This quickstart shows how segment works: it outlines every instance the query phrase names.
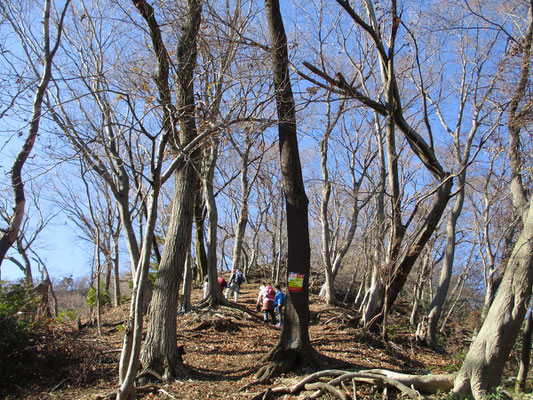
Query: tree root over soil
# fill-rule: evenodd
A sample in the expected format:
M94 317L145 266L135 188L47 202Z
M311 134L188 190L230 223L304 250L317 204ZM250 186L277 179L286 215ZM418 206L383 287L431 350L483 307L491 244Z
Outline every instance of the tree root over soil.
M200 310L202 309L207 310L211 309L215 309L219 307L224 307L241 311L249 316L253 319L258 320L263 320L255 314L249 310L246 306L230 301L223 296L219 298L216 298L212 296L208 296L208 297L200 302L195 308Z
M239 391L242 391L254 385L268 382L273 378L280 375L294 370L301 367L309 367L314 370L323 370L329 368L347 368L354 365L321 354L311 347L305 350L287 349L284 350L277 346L261 360L268 363L258 369L255 380L240 388Z
M173 400L177 398L172 395L162 388L156 385L148 385L146 386L136 387L136 395L144 396L149 395L147 396L161 394ZM106 394L96 395L95 400L116 400L116 392L110 394Z
M352 371L330 369L316 372L307 376L291 386L283 386L271 388L254 396L252 400L268 399L276 395L291 394L296 394L302 391L312 391L313 393L304 397L306 399L315 399L327 392L340 400L356 399L356 383L364 383L378 386L384 389L393 388L398 390L404 395L412 399L427 399L422 393L435 393L439 391L446 392L453 388L455 374L437 375L414 375L379 369ZM351 390L347 386L351 381ZM244 386L241 390L248 388Z

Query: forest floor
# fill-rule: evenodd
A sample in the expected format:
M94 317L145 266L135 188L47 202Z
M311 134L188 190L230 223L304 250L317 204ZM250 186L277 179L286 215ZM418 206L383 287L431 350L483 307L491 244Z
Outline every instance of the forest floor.
M301 370L280 376L267 385L254 385L242 392L238 389L254 380L254 374L261 365L261 359L277 342L281 328L263 324L261 313L254 311L258 283L244 283L241 288L240 304L246 306L248 313L234 308L220 307L213 311L197 310L178 316L178 342L184 346L183 362L188 367L189 375L171 384L162 383L140 398L149 399L250 399L270 387L292 385L312 371ZM79 330L76 324L51 324L47 332L40 332L31 349L13 357L13 375L6 381L1 383L0 397L7 400L22 399L99 399L115 392L118 386L118 365L123 337L123 323L127 318L129 309L127 304L115 309L106 309L103 315L102 335L98 337L96 327L87 327ZM381 368L410 373L448 373L458 369L468 345L467 337L471 334L462 323L446 340L446 352L441 354L417 346L412 343L412 329L408 324L408 316L395 311L389 329L389 341L385 342L377 335L364 331L351 316L339 308L329 307L312 294L310 304L311 314L310 335L313 347L323 354L349 362L356 368ZM376 389L370 385L358 385L356 398L363 399L376 398ZM201 289L195 288L193 296L193 304L199 300ZM299 395L279 395L280 399L304 398ZM325 395L321 399L332 398Z

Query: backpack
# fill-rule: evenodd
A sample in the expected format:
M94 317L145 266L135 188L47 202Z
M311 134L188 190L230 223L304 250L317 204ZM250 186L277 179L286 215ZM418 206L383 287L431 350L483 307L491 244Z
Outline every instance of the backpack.
M273 300L275 296L275 292L273 288L270 285L266 287L266 292L265 290L266 297Z
M275 306L277 306L281 307L285 305L286 299L286 295L280 290L281 291L276 291L274 302Z
M235 273L234 281L239 285L240 285L244 282L244 278L243 274L241 270L237 270Z

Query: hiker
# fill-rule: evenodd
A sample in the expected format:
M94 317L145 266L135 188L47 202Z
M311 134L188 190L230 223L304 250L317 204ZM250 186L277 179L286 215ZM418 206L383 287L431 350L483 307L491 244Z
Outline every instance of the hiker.
M226 280L222 277L218 277L218 284L222 293L224 290L227 286L227 284Z
M263 311L263 322L266 323L268 322L268 317L270 314L273 324L276 324L276 318L274 312L274 304L275 292L270 284L262 285L262 286L257 299L257 308Z
M282 323L282 312L284 304L285 304L286 296L283 292L282 292L280 284L276 285L276 289L274 301L274 306L278 316L278 322L275 327L280 327Z
M206 274L204 279L203 286L203 297L205 300L208 296L209 290L208 275Z
M233 270L231 275L229 281L225 295L226 299L232 294L234 295L234 300L236 304L238 301L238 297L240 289L240 285L244 282L244 277L243 273L238 266L237 269Z

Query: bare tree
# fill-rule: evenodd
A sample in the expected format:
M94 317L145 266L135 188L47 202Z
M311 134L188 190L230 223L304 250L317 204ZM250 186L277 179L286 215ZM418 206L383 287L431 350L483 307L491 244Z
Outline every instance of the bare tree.
M488 392L499 384L506 361L524 320L530 297L533 280L533 199L524 186L523 179L524 168L521 152L520 139L526 121L524 117L530 113L532 103L527 90L530 84L531 61L533 38L533 0L527 4L527 27L521 40L516 42L521 44L516 54L519 58L518 79L511 93L508 111L507 124L509 135L509 152L511 172L511 181L510 188L514 205L521 219L523 226L511 253L497 293L480 330L471 346L455 381L453 394L462 395L471 392L477 400L486 398Z
M369 301L373 301L378 307L365 307L363 318L365 325L369 327L386 317L388 310L395 301L423 247L434 231L446 207L453 181L437 159L433 146L431 129L426 133L430 139L429 145L417 130L406 121L396 69L395 55L397 34L400 24L396 1L392 2L387 14L391 17L387 33L378 22L375 11L370 1L363 1L367 16L368 23L360 15L347 1L337 0L339 4L353 21L369 36L375 48L381 72L384 101L380 102L369 97L353 82L349 83L340 72L335 72L334 78L325 71L309 63L303 63L310 71L324 79L326 83L321 83L312 78L307 77L318 85L329 87L343 94L359 101L386 119L386 127L385 132L387 155L388 181L391 206L391 220L387 261L386 286L382 294L379 293L381 285L372 286L373 292L365 298ZM430 192L419 199L406 223L402 222L401 205L401 193L399 183L398 157L396 127L400 130L412 150L438 183ZM419 210L420 202L430 195L434 195L433 204L428 208L423 220L412 234L412 238L406 248L402 248L407 230ZM375 281L379 280L376 273Z
M214 187L214 173L219 150L219 138L215 136L205 151L206 154L202 157L202 174L201 178L203 191L206 200L205 204L208 221L207 248L207 261L209 293L205 302L212 306L216 306L223 300L223 294L220 287L217 282L218 273L217 272L217 239L218 217L218 212L215 200Z
M167 379L171 379L182 374L182 360L178 350L176 334L176 322L179 293L183 275L187 252L191 242L193 215L193 206L197 166L197 154L191 153L189 159L175 174L174 194L172 204L172 210L160 265L156 279L152 301L149 313L149 324L141 357L143 368L154 371ZM169 61L168 55L154 9L145 1L134 0L134 4L147 24L158 59L159 77L158 87L162 98L161 104L168 109L168 117L164 119L165 131L173 135L175 156L183 154L183 149L197 138L198 134L196 122L196 107L194 85L194 75L197 59L197 37L200 26L202 11L202 0L188 0L184 24L178 44L176 74L176 107L171 104L168 69ZM179 134L174 135L173 114L175 108L179 125Z
M234 235L234 239L232 255L232 270L239 268L247 272L244 264L244 256L243 243L245 239L246 229L249 222L249 200L253 184L257 178L261 167L261 162L256 160L255 172L251 180L249 175L250 159L250 153L259 135L262 133L260 129L254 133L254 127L250 125L245 127L245 141L241 151L239 144L232 140L232 144L239 155L241 159L240 200L240 210ZM265 152L262 152L260 156L262 158Z
M34 262L37 255L37 242L41 234L57 214L52 214L45 216L41 208L39 192L39 188L33 188L31 192L31 198L33 205L32 210L36 210L36 214L28 216L22 223L16 242L16 251L22 260L21 260L13 254L6 256L6 259L14 263L20 270L23 273L26 284L30 289L35 284L33 270L35 266ZM7 225L11 215L7 209L7 200L4 204L3 200L0 210L0 217ZM46 271L43 271L45 280L47 280ZM36 263L40 266L40 260Z
M43 21L42 44L39 49L40 53L36 55L43 63L38 83L34 95L32 112L30 117L29 130L23 146L13 162L10 173L13 196L13 212L7 227L1 229L0 240L0 268L8 250L16 240L19 234L25 211L26 201L22 176L22 169L32 150L38 135L42 112L43 100L52 76L52 63L59 47L63 27L63 23L70 0L65 1L58 23L54 42L51 37L51 14L52 0L45 0L43 7ZM27 52L26 56L30 59L33 55L29 53L27 41L32 40L26 35L24 27L17 24L13 18L13 9L8 8L8 4L3 2L0 6L0 12L10 23L12 28L19 37L22 46Z
M157 72L154 78L158 91L158 101L161 108L162 119L161 123L162 133L155 147L151 161L151 189L147 203L147 222L144 233L139 262L135 271L135 277L128 325L125 334L119 367L119 380L120 384L117 393L117 400L123 400L135 398L135 380L137 376L140 358L143 321L143 307L144 287L147 277L150 264L150 257L157 217L158 201L162 183L172 175L179 163L191 148L184 143L184 152L178 156L163 174L163 165L167 144L174 138L176 122L169 84L169 57L163 42L161 32L154 14L154 9L144 1L133 1L133 3L148 26L153 49L157 62ZM170 319L169 324L175 327L175 312L177 305L177 298L174 307L174 320ZM174 288L177 296L179 284ZM154 145L158 138L154 136Z
M207 34L201 40L200 51L204 72L202 76L203 86L201 106L203 112L198 115L204 125L221 127L219 134L206 144L202 160L201 177L206 213L209 222L208 235L207 263L208 267L208 297L203 304L212 306L216 306L221 303L228 305L223 299L218 285L216 285L218 248L217 244L218 216L217 204L215 198L217 194L215 190L216 182L215 174L220 150L222 134L227 131L223 138L232 141L232 135L230 131L234 124L238 127L249 118L246 108L247 104L246 96L231 103L231 106L222 108L222 102L226 91L231 88L231 80L239 77L239 71L235 61L239 47L238 34L245 31L250 21L250 10L246 11L243 6L241 1L237 1L232 7L227 3L223 19L214 9L209 9L209 16L219 23L213 25L214 35ZM245 156L246 162L241 172L241 176L245 183L242 195L245 199L246 205L243 210L247 215L247 199L249 195L249 190L246 186L248 182L248 157L251 145L249 143L245 150ZM241 86L238 90L244 92L247 82L241 80ZM240 226L242 236L245 228L246 221ZM220 51L222 56L212 57ZM244 139L247 144L250 139Z
M260 369L257 374L259 380L267 380L274 374L304 365L316 367L327 364L328 358L321 355L312 347L309 336L309 290L310 268L310 249L308 223L308 201L305 191L298 147L295 106L289 72L289 63L286 36L278 0L265 0L265 11L270 34L272 65L277 112L281 170L286 204L288 249L287 262L287 285L289 289L284 322L278 344L265 356L264 360L270 360L270 364Z
M446 224L446 245L442 268L436 293L432 300L423 326L418 329L417 340L429 347L437 348L436 339L437 328L448 291L453 269L457 241L456 232L458 221L462 213L465 197L467 174L468 167L473 161L487 139L498 127L498 114L494 113L490 97L499 79L498 70L494 74L491 80L487 69L491 59L492 50L497 42L498 34L483 41L476 35L471 39L465 34L457 45L457 51L462 71L457 103L457 115L453 125L447 124L444 108L427 93L426 97L433 106L444 128L450 135L453 141L452 155L456 163L456 185L455 200ZM470 127L465 127L467 108L471 109ZM478 141L477 147L478 151L471 154L474 140ZM456 18L465 21L466 17L461 15ZM470 20L469 24L476 24L476 20ZM483 48L484 52L479 52L478 48ZM446 114L450 108L446 105ZM472 62L471 57L476 57Z
M88 166L95 172L109 189L116 202L125 236L130 258L131 276L135 276L135 269L138 264L140 255L140 244L135 229L135 221L138 214L144 188L142 178L149 155L142 154L141 148L153 145L153 140L144 124L145 116L137 117L138 107L127 93L129 88L122 86L117 87L117 79L113 74L113 68L106 68L113 60L111 54L118 52L124 61L129 58L121 44L107 40L116 34L105 31L104 4L91 8L81 1L74 10L75 18L66 33L63 46L71 61L68 67L58 73L63 79L57 80L53 100L57 105L52 111L52 117L63 133L75 152L75 157L81 157ZM126 69L123 74L127 75L127 65L113 65L114 68ZM75 109L68 106L71 102L78 104ZM142 142L143 136L148 142Z
M504 160L505 154L505 149L499 142L499 137L494 142L489 144L486 149L487 165L484 176L470 180L470 185L475 191L469 196L474 218L475 229L479 245L478 251L483 268L483 278L485 289L485 293L480 323L482 323L491 305L503 274L508 256L507 242L512 240L507 239L515 236L519 220L512 206L511 200L506 188L509 184L508 168L501 168L502 163L506 165Z
M334 283L354 238L358 223L359 211L372 199L372 194L363 196L360 189L367 175L368 170L377 153L369 149L365 154L361 154L366 143L366 148L370 149L362 132L364 128L360 125L355 125L356 134L351 136L346 125L356 123L351 121L340 121L342 136L339 141L346 143L342 146L346 148L348 167L348 174L352 182L335 182L330 179L327 165L328 155L329 138L334 127L334 121L330 121L329 108L328 103L327 122L326 131L320 143L321 165L323 179L320 218L322 225L322 259L324 264L325 282L321 290L321 294L329 304L335 303L334 288ZM337 197L347 196L350 204L347 211L348 215L343 217L350 221L346 224L344 236L341 231L342 224L337 221L336 227L333 226L330 215L330 199L332 192L338 191ZM337 206L335 211L340 215L336 218L340 219L342 208Z

